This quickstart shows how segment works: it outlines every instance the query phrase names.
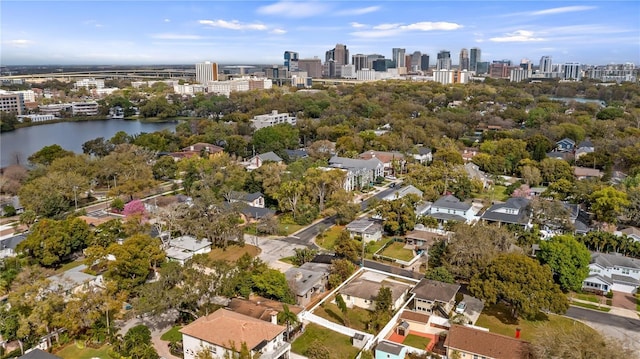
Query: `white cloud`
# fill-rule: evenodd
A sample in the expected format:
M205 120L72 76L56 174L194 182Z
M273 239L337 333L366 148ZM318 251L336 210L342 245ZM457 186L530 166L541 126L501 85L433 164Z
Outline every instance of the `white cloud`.
M236 20L227 21L220 19L218 20L199 20L200 24L217 28L223 28L233 30L253 30L264 31L268 29L266 25L258 23L243 23Z
M198 35L181 34L165 33L162 33L158 34L154 34L150 36L155 39L168 40L196 40L203 39L203 37Z
M100 28L104 26L95 20L86 20L81 23L86 26L92 26L98 28Z
M592 10L597 8L594 6L567 6L565 7L561 7L553 8L537 11L531 12L530 15L551 15L572 12L576 12Z
M273 15L291 18L301 18L319 15L327 11L329 7L326 3L314 2L283 1L282 1L281 1L268 5L262 6L257 9L258 13L266 15Z
M441 31L450 31L459 29L463 27L462 25L456 23L446 22L419 22L406 25L394 23L381 24L374 26L372 31L360 31L352 32L351 35L361 38L372 38L389 37L397 35L401 33L416 31L414 32Z
M276 28L269 32L272 34L281 35L287 33L287 31L283 29Z
M517 30L513 32L505 34L505 36L497 37L490 38L489 40L493 42L534 42L545 41L545 39L538 37L534 37L534 32L525 30Z
M350 25L354 28L364 28L368 26L365 24L360 23L356 22L351 22Z
M172 22L171 21L171 20L167 18L166 18L162 21L166 23Z
M337 15L344 16L361 15L370 13L375 12L381 9L381 7L379 6L368 6L370 7L359 8L347 9L337 12Z
M28 47L34 43L33 41L25 39L15 39L13 40L9 40L5 42L4 43L12 47L14 47L23 48Z

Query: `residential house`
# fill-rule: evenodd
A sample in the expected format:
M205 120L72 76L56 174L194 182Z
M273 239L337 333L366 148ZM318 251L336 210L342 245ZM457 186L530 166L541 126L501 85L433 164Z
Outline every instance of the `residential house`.
M623 236L625 235L629 238L635 242L640 242L640 229L635 227L628 227L626 228L615 232L613 233L619 236Z
M378 177L384 177L384 164L377 158L372 158L367 160L361 159L354 159L334 156L329 159L329 167L345 170L345 174L344 189L348 191L358 190L373 184Z
M282 163L283 159L273 152L270 152L265 153L256 155L251 158L245 163L245 167L250 171L258 168L262 166L265 162L269 162Z
M236 203L238 202L246 204L248 206L252 207L265 208L265 201L264 196L261 192L249 193L236 192L232 192L227 200L231 203Z
M579 204L571 204L567 202L563 202L563 206L569 211L569 218L572 224L574 225L576 234L585 234L591 230L590 225L590 216L588 213L581 209Z
M384 174L388 176L395 176L398 172L402 173L405 167L406 163L403 153L397 152L373 151L368 151L359 155L359 159L369 160L375 158L379 159L383 164Z
M412 289L410 293L415 295L413 310L419 313L434 314L438 313L443 317L448 318L450 311L454 308L455 302L455 297L461 286L457 284L451 284L424 278Z
M498 223L499 225L506 224L512 224L525 227L530 223L530 213L529 209L530 199L519 197L513 197L506 200L506 202L495 204L485 211L485 213L481 216L481 220L488 223Z
M427 215L433 217L442 222L451 221L458 221L467 223L473 220L475 213L472 205L461 201L453 195L447 195L440 198L432 204Z
M252 357L257 354L263 359L284 359L289 357L290 344L285 341L286 327L278 325L225 309L219 309L212 314L199 318L190 324L180 329L183 340L183 358L188 359L195 359L200 351L207 351L215 359L222 359L230 355L236 355L244 343L249 350Z
M17 254L15 250L18 244L25 240L27 236L26 234L19 234L6 238L0 239L0 259L8 257L13 257Z
M296 268L291 268L286 271L285 274L289 286L296 296L296 303L301 306L306 306L314 300L319 295L325 292L328 284L328 280L330 272L330 264L308 262Z
M196 254L203 254L211 251L211 244L208 239L201 239L199 240L191 236L180 236L170 240L168 246L165 251L168 260L172 261L176 261L183 265Z
M426 164L432 162L433 160L433 156L431 148L422 146L418 146L415 150L415 153L412 154L412 157L418 162L422 164Z
M227 309L237 313L265 321L273 324L277 324L277 318L278 314L284 311L284 303L258 296L252 296L248 299L240 298L232 298L227 305ZM288 309L296 315L299 315L305 309L296 305L287 305Z
M417 250L427 250L438 240L446 238L442 235L431 231L421 230L416 226L415 230L405 233L405 240L406 244L415 246Z
M375 349L375 359L405 359L407 352L407 347L403 345L388 341L384 340L379 342Z
M474 148L468 147L469 148L465 148L461 151L461 155L465 163L469 162L480 152L478 148Z
M591 153L595 152L595 147L592 142L588 139L585 139L585 140L579 143L575 151L575 160L577 160L581 157L589 153Z
M351 238L359 236L366 242L372 242L380 240L382 237L383 229L381 224L377 221L373 219L369 218L359 218L347 224L346 229L349 233Z
M200 142L186 147L182 148L180 152L175 152L167 154L177 161L183 158L198 157L196 156L205 157L213 157L221 154L225 151L222 147L207 143Z
M548 152L546 155L547 157L553 159L569 161L573 159L573 154L570 152L551 151L553 152Z
M486 331L470 327L458 325L452 325L445 340L444 345L447 357L452 358L456 357L464 359L526 359L530 358L530 350L529 343L516 338L493 333Z
M375 310L375 299L379 291L383 287L390 288L392 293L392 309L395 310L401 307L404 303L406 294L408 293L410 287L399 282L387 280L379 281L370 280L363 277L359 277L344 285L339 291L343 298L348 308L358 307L369 310Z
M288 149L284 150L288 161L290 162L294 162L300 159L306 158L309 157L307 152L303 149L299 149L291 150Z
M574 175L575 176L577 180L589 179L593 178L598 179L602 178L603 174L603 172L597 169L585 167L573 167Z
M483 184L483 188L487 188L488 185L492 182L488 175L479 169L479 166L472 162L468 162L463 166L465 171L468 175L470 179L474 179L477 180Z
M23 355L17 358L20 359L60 359L60 357L56 356L38 348L27 351L24 355Z
M591 256L591 260L589 266L590 272L588 277L582 282L582 289L596 292L605 293L609 290L635 294L640 284L640 260L624 256L620 254L608 254L595 252Z
M556 151L561 152L573 152L575 148L576 143L572 139L566 138L564 138L556 142Z
M423 193L422 191L412 185L408 185L403 187L395 189L381 200L389 201L402 198L410 194L415 194L420 199L422 199Z
M70 269L60 274L48 277L47 280L49 282L48 291L61 293L66 296L70 296L72 294L89 290L94 287L98 287L102 286L102 276L95 276L82 272L88 268L85 264L78 266Z
M430 317L429 315L408 310L404 310L401 314L399 320L399 324L394 331L399 335L406 336L411 332L426 333L429 327Z
M24 212L24 208L21 204L18 196L13 196L11 197L0 201L0 216L4 216L6 215L5 211L5 207L10 206L14 208L16 214L20 214Z

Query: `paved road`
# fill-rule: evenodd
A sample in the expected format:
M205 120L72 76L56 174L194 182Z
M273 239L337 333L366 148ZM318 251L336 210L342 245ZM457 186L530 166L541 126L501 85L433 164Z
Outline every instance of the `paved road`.
M288 243L293 244L305 246L313 248L318 248L312 241L315 236L322 230L329 228L335 224L335 216L331 216L323 219L313 224L298 232L294 235L292 235L280 240Z
M632 348L640 352L640 319L636 319L624 317L578 307L571 306L564 316L579 320L608 336L618 339L630 348Z
M394 190L399 189L399 188L398 184L397 187L388 188L378 193L364 201L361 202L361 210L366 210L369 204L372 200L374 198L378 198L376 199L381 200L385 197L393 192Z
M423 278L424 274L417 272L412 271L399 268L394 266L388 265L373 261L369 260L364 261L365 268L369 268L393 274L404 276L410 278L418 279L418 280Z

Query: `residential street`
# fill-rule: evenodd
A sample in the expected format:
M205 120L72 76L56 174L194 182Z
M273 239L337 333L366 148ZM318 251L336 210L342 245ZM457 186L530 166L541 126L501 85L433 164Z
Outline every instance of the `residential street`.
M622 341L627 346L640 352L640 319L636 319L619 316L603 312L571 306L565 315L566 316L581 321L608 336Z

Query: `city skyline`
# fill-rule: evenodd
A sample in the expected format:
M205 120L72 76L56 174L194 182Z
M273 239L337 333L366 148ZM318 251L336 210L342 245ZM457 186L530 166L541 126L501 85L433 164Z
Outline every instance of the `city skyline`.
M630 62L640 64L640 3L631 1L613 2L479 2L363 1L258 1L250 2L204 1L186 2L164 1L109 2L95 1L3 1L0 30L2 34L0 62L4 65L91 64L137 65L194 63L208 61L223 63L282 64L284 51L296 51L301 59L317 57L324 60L326 51L344 43L352 54L381 54L390 59L394 48L406 49L406 55L417 51L430 55L432 67L439 51L450 51L455 66L461 49L481 48L483 61L509 59L516 63L526 57L536 64L542 56L551 56L554 63L572 63L601 64Z

